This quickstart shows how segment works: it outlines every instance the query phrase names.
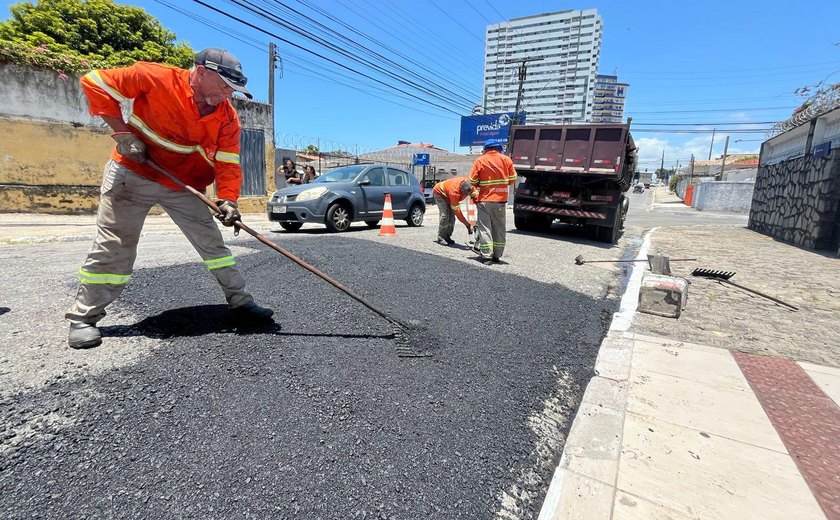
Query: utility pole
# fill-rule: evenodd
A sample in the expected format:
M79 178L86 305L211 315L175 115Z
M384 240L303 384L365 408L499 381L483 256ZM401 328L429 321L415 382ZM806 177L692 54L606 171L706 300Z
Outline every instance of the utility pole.
M695 158L694 154L691 155L690 164L690 179L689 183L692 183L693 181L694 170L695 164Z
M660 174L664 174L664 163L665 151L663 148L662 154L660 170Z
M273 42L269 42L269 67L268 90L268 102L272 107L272 112L274 105L274 75L277 55L276 50L276 46Z
M715 129L713 129L713 130L710 147L709 152L708 160L711 160L712 156L712 151L714 143L715 135Z
M725 141L722 163L720 172L718 175L716 180L723 180L723 175L725 167L727 151L728 151L729 136L727 134Z
M510 136L513 126L519 124L521 102L524 94L524 82L527 76L527 65L529 62L538 60L543 58L526 58L520 63L518 71L518 81L519 81L517 97L515 106L514 115L509 127L507 151L508 155L510 152Z

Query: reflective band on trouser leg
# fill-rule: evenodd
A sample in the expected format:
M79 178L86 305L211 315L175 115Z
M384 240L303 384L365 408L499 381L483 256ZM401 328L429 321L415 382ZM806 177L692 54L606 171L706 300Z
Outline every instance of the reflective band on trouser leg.
M84 284L103 285L125 285L130 279L131 275L116 274L108 273L91 273L82 268L79 270L78 277L79 281Z
M506 216L505 209L506 203L503 202L490 204L490 209L492 225L492 240L491 238L493 252L492 255L497 258L501 258L505 248L506 234Z
M479 202L477 205L477 220L476 225L479 231L478 240L479 242L478 247L482 257L488 258L491 256L492 246L492 240L491 215L488 208L491 203L485 203Z
M208 269L212 270L224 267L227 267L235 265L234 257L231 255L218 258L205 260L204 262Z
M445 239L450 238L454 229L454 214L451 207L446 199L442 196L436 193L435 192L434 199L439 211L439 218L438 237Z

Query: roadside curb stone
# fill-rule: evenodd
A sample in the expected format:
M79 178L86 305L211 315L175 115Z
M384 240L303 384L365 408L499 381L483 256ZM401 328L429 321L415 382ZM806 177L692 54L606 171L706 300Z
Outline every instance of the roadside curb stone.
M594 370L595 374L588 383L564 447L563 454L552 479L549 491L540 513L539 520L551 520L557 518L596 520L611 518L616 486L626 410L633 345L632 334L613 330L602 340Z

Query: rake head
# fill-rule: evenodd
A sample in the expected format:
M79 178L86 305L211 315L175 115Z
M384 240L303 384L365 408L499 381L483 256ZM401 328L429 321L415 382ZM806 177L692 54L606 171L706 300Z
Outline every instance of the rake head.
M735 272L731 272L715 270L708 269L702 268L697 268L693 270L692 275L702 277L717 279L727 280L736 274Z

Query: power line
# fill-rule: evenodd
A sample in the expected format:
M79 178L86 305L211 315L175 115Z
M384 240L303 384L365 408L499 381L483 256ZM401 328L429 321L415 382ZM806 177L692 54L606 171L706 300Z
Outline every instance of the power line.
M299 36L315 43L337 54L369 68L376 72L442 101L467 111L472 108L472 100L457 101L446 97L439 93L438 90L447 91L446 87L430 82L433 88L427 87L397 74L386 67L352 52L343 46L306 31L288 22L276 13L267 9L263 9L251 2L244 0L227 0L228 2L246 10L266 20L277 24L293 32ZM332 34L347 43L370 55L375 60L393 66L404 71L409 75L416 77L422 81L427 81L412 71L351 39L325 26L278 0L274 0L274 3L284 7L290 12L303 17L324 29L327 34Z
M431 74L437 74L438 72L431 69L422 63L419 62L388 45L380 41L375 39L347 23L307 0L297 0L302 4L319 13L357 35L389 51L426 71ZM475 93L456 81L452 81L452 84L456 86L468 95L475 97ZM476 101L470 101L473 103Z
M751 121L747 122L734 122L712 123L672 123L654 122L648 123L642 122L638 122L634 120L632 124L634 126L642 125L649 126L653 125L660 126L702 126L715 127L724 126L747 125L774 124L778 121L767 121L755 122Z
M441 8L432 0L427 1L449 18L470 35L477 39L484 46L484 40L479 37L472 32L455 18L446 11Z
M213 11L247 26L303 51L311 54L337 66L359 75L375 82L379 82L394 90L409 96L423 103L434 106L448 112L459 115L456 111L430 100L419 97L399 87L386 83L382 82L370 75L355 69L326 56L287 39L275 33L273 33L233 15L210 5L200 0L192 0L192 1Z
M739 112L773 110L788 110L792 108L789 106L785 106L781 107L772 107L750 108L724 109L710 109L688 110L662 111L632 111L632 114L666 114L689 113L699 113L722 112L730 112L735 111Z
M506 17L501 13L491 4L489 0L484 0L485 3L492 9L504 20L506 20Z

